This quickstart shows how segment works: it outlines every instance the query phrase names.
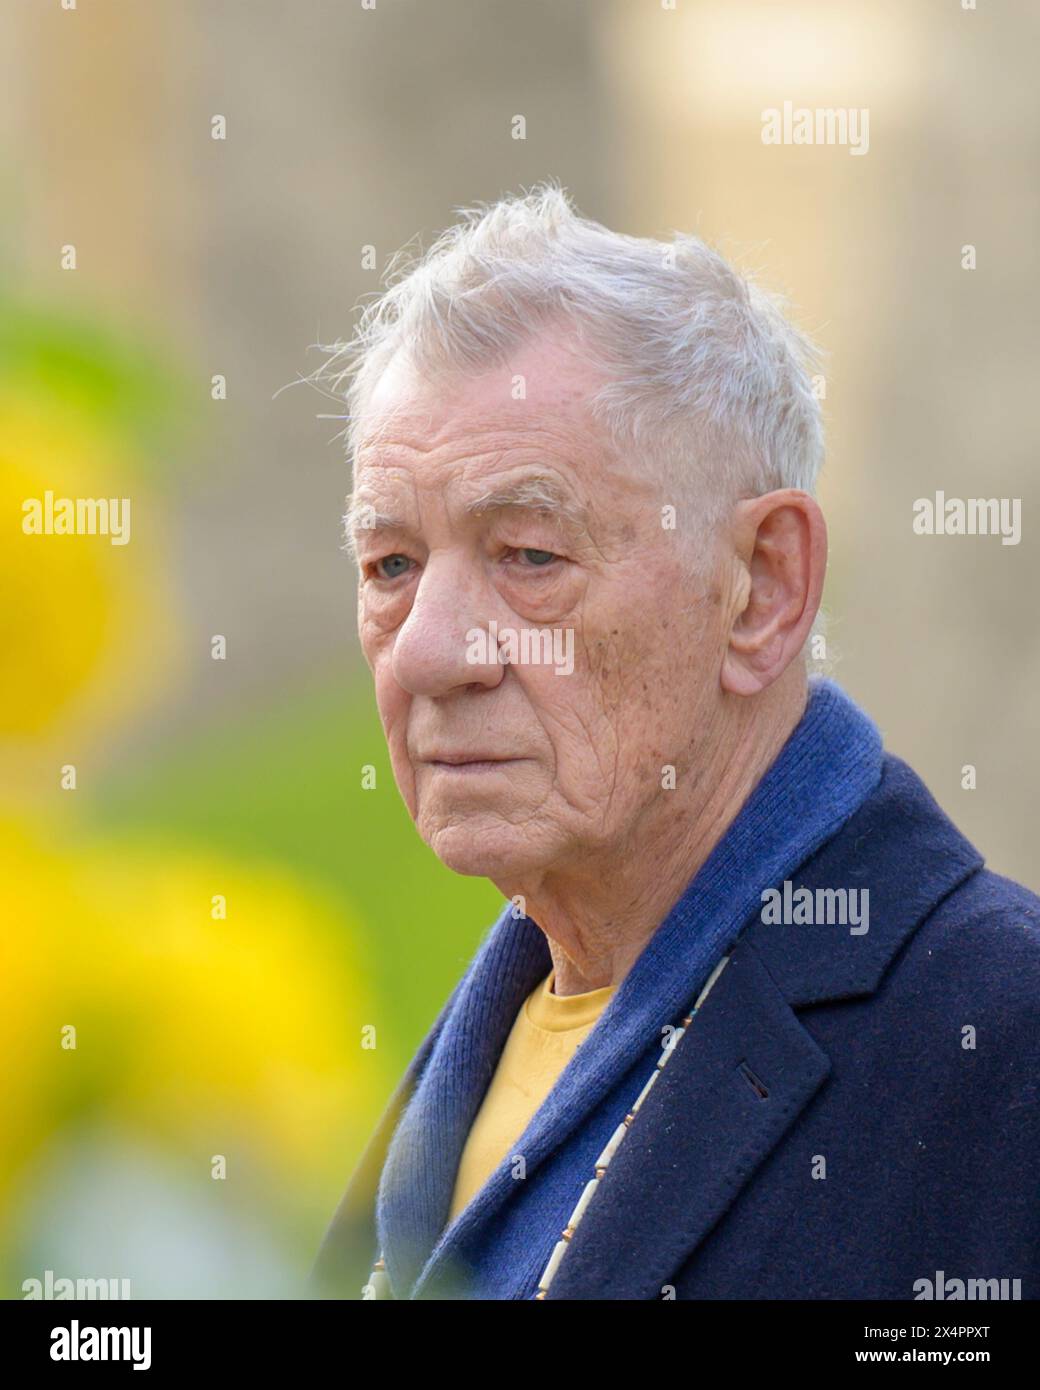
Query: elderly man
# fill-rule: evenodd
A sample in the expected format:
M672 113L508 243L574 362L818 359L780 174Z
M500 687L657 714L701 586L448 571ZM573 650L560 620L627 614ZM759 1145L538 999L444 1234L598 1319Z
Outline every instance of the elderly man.
M490 877L507 902L409 1067L332 1221L313 1272L318 1291L349 1297L526 1299L943 1297L934 1281L1003 1281L1040 1297L1039 900L989 871L907 765L884 751L876 727L834 683L807 675L805 655L824 584L827 533L813 490L823 448L810 347L771 300L690 235L666 245L620 235L578 216L561 190L548 185L466 216L368 310L352 343L336 346L324 380L346 390L355 473L349 520L359 571L359 627L398 785L421 836L453 872Z

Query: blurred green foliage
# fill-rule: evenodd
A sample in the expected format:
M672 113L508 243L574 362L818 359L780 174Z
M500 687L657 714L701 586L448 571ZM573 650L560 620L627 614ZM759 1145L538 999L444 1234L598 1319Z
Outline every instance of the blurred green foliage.
M64 415L79 417L110 434L119 433L139 445L134 464L154 484L166 464L184 459L186 422L197 417L197 392L174 363L176 356L167 349L152 349L129 336L124 325L110 327L103 321L96 304L88 314L77 314L64 302L49 304L38 297L26 300L0 281L0 376L6 391L49 401Z

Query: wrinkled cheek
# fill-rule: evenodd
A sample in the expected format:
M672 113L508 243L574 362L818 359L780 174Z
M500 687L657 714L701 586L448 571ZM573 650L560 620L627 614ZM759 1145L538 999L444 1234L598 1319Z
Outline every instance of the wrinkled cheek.
M597 768L602 784L602 803L604 824L625 820L634 807L660 792L665 767L673 761L678 729L688 726L692 711L683 709L683 690L690 677L674 654L668 653L664 634L649 620L638 641L602 640L597 646L593 670L594 694L589 707L595 706L597 718L589 723L594 735Z
M554 793L587 823L599 823L610 816L617 789L618 759L621 735L620 720L606 703L599 683L586 671L579 684L567 684L566 699L547 702L542 708L542 723L548 734L552 750L551 780Z
M647 713L648 699L649 652L629 642L623 643L615 636L606 636L590 644L588 655L590 687L601 724L608 730L616 746L632 733L632 721L642 721Z

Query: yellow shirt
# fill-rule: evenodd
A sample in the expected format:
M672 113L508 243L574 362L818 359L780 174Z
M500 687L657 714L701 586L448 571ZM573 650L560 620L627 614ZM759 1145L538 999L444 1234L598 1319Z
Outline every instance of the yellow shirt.
M553 993L554 970L522 1004L461 1155L449 1216L452 1221L479 1191L512 1148L583 1040L588 1036L615 991L614 985L575 995L559 996Z

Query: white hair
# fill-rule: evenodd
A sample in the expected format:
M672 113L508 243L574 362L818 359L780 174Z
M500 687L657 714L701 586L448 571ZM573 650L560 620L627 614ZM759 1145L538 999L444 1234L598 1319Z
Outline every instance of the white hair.
M330 357L310 378L348 405L347 448L352 460L363 430L366 402L382 371L400 348L421 371L472 374L505 364L515 348L562 322L574 330L587 357L608 379L589 399L591 416L605 427L622 458L636 457L659 469L662 482L689 496L690 482L697 482L697 511L706 523L719 519L734 499L788 486L813 492L823 452L821 413L811 380L820 352L785 316L782 301L766 293L695 236L677 232L669 243L617 233L576 213L565 191L548 180L525 194L459 211L463 219L440 234L427 252L409 263L406 246L390 261L385 290L364 308L352 340L319 347Z

